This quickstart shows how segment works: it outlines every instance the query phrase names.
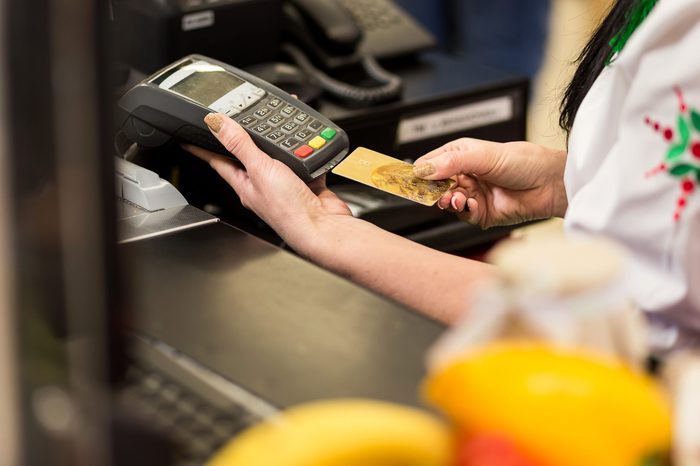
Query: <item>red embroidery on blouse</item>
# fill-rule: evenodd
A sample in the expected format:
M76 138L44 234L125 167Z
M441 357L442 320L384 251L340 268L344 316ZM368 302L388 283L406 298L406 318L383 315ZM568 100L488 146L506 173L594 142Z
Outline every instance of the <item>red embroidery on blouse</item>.
M673 217L674 221L679 221L682 213L688 203L688 198L694 191L697 183L700 183L700 113L695 109L689 107L685 101L681 90L677 85L674 89L679 103L679 111L675 129L645 116L645 123L661 136L670 145L664 157L664 161L646 172L645 177L653 176L661 172L667 172L672 176L679 179L681 191L677 199Z

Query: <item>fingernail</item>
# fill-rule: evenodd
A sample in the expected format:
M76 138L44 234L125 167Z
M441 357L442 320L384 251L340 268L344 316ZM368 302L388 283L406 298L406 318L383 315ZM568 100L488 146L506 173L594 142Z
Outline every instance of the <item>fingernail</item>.
M433 164L427 163L422 163L417 165L414 165L413 170L415 177L424 177L433 174L436 170Z
M223 124L223 120L221 115L216 113L209 113L203 118L208 127L215 133L219 132Z
M456 197L452 197L450 203L453 209L455 210L459 210L457 203L457 199Z

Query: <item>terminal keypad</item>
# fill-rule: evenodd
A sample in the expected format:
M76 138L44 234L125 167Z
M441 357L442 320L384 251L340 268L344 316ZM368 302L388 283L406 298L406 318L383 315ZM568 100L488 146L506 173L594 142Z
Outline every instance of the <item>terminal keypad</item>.
M336 131L292 105L277 97L267 96L252 109L236 118L241 125L265 137L285 150L299 158L307 158L321 149L336 136Z

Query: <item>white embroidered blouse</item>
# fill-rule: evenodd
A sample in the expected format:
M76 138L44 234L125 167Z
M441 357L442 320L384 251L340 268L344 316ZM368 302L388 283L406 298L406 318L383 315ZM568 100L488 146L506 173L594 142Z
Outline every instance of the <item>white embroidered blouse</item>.
M569 205L565 220L566 231L596 233L615 239L631 251L632 262L629 273L630 293L638 307L700 332L700 177L700 0L660 0L648 17L634 33L620 54L600 75L584 99L576 116L570 138L565 180Z

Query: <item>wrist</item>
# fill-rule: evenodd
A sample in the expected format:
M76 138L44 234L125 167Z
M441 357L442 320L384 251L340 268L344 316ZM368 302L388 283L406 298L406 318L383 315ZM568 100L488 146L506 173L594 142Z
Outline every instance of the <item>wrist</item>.
M556 158L556 168L552 185L551 217L563 217L567 211L568 205L568 201L564 179L564 174L567 156L567 152L563 150L555 151L554 157Z
M280 234L290 247L300 255L314 262L323 264L327 262L330 255L340 247L341 237L339 233L344 230L343 222L358 220L350 216L323 213L302 218L298 217L291 219Z

